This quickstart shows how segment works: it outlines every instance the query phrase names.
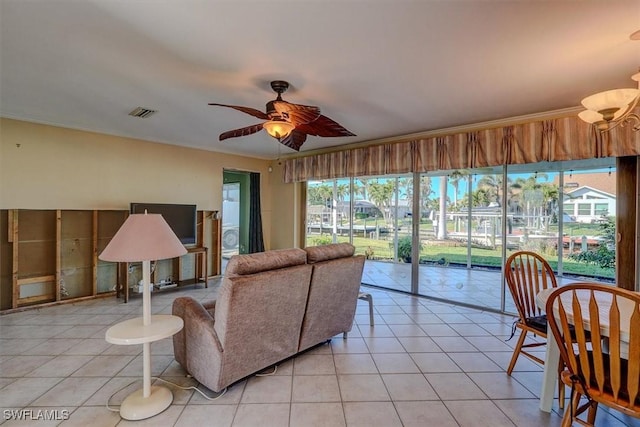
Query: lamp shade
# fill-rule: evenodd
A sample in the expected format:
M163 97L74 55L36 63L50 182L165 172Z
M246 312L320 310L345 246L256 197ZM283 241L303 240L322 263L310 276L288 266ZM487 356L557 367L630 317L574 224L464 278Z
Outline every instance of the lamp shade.
M284 138L290 134L294 127L291 123L281 120L271 120L264 123L263 127L267 132L271 136L278 139Z
M578 114L579 118L588 123L594 124L607 122L604 118L603 114L590 110L584 110ZM614 115L612 120L615 121L619 119L626 111L626 110L619 109Z
M177 257L187 253L186 249L161 215L144 213L145 214L130 214L126 220L99 256L100 260L116 262L129 262L150 261Z
M628 106L640 93L640 89L616 89L598 93L587 97L582 100L582 105L588 109L597 112L613 109L622 109Z

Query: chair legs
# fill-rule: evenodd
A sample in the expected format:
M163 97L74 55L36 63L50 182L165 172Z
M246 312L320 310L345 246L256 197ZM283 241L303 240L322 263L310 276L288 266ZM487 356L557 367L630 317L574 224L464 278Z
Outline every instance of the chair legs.
M570 407L566 409L562 420L561 427L570 427L574 425L574 422L583 426L594 426L597 412L598 404L592 401L590 405L586 409L587 413L586 417L586 421L577 417L584 412L586 406L580 407L580 402L583 395L577 392L575 392L570 402Z
M542 360L523 350L524 342L528 331L523 328L519 337L510 362L509 366L506 374L510 376L521 353L539 363L544 364ZM561 361L558 370L558 379L559 385L558 384L559 405L560 409L564 409L565 397L565 386L561 379L560 374L564 368L564 366Z
M373 302L371 294L362 292L360 292L358 296L358 299L368 301L369 305L370 326L374 326L374 325Z
M522 350L522 348L524 341L525 340L527 331L523 329L519 337L511 359L509 366L507 370L507 375L509 375L510 376L514 368L518 358Z

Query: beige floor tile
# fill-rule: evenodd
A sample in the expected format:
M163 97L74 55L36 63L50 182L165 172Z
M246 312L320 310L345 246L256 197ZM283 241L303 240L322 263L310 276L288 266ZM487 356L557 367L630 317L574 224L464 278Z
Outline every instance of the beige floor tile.
M421 352L440 352L442 351L433 340L429 337L399 337L398 339L404 348L408 353Z
M389 325L410 325L414 324L412 318L407 315L408 314L385 314L381 315L384 322Z
M118 427L150 427L169 426L173 426L181 414L185 410L184 406L172 405L161 413L147 419L134 421L122 420L118 425Z
M461 370L449 356L445 353L411 353L410 355L422 373L449 372L460 372Z
M231 427L288 427L289 423L290 403L281 403L277 404L273 403L271 404L240 404L238 408L233 422Z
M104 377L85 378L67 378L61 381L48 391L33 402L32 406L79 406L98 390L108 382L109 378Z
M372 355L367 353L368 354L335 354L334 356L335 369L338 374L355 374L374 373L378 373L378 369L375 364Z
M34 339L26 338L22 339L18 338L7 339L3 336L0 340L0 356L13 355L19 355L28 354L29 349L33 348L37 346L46 341L46 339ZM2 328L2 333L4 336L4 331L6 327L3 323Z
M419 326L423 329L428 336L433 337L444 337L451 336L456 337L460 335L452 328L448 325L438 322L431 324L420 322Z
M388 373L419 373L420 370L411 357L405 353L377 353L372 355L379 372L383 374Z
M450 324L451 328L455 330L459 335L464 337L479 336L483 337L492 336L492 334L485 329L480 326L481 325L470 323L453 323L455 324Z
M105 341L104 335L99 338L89 338L83 339L78 343L66 350L64 353L68 355L100 355L112 348L125 349L130 351L127 353L121 352L112 354L131 354L131 350L136 350L141 351L141 346L120 346L112 345Z
M212 405L221 404L239 404L244 394L244 391L248 380L243 380L232 385L226 388L226 390L216 393L208 389L202 385L199 385L198 388L204 395L198 392L194 392L189 402L189 405L195 405L200 404L207 405L214 404Z
M54 358L26 375L28 377L53 377L68 376L80 368L87 363L92 360L92 356L71 356L61 355Z
M190 427L197 426L220 427L231 427L237 407L236 405L198 405L185 408L180 415L174 427Z
M541 426L556 427L560 427L562 418L556 412L547 413L539 410L539 399L511 399L509 400L492 400L518 427L537 427Z
M292 402L340 402L340 392L336 375L303 375L293 377L293 381Z
M438 400L438 396L426 379L423 374L383 374L382 379L393 401L419 401Z
M346 402L351 401L389 401L390 397L380 375L368 374L359 374L355 375L339 375L338 378L342 401Z
M481 351L494 351L492 352L501 351L508 352L513 349L505 343L504 340L491 336L469 336L465 338L475 347Z
M332 354L304 354L295 358L294 363L294 370L293 368L294 375L314 375L335 374L335 368Z
M0 372L3 377L14 378L24 377L34 370L46 363L47 363L55 358L54 356L35 356L26 355L22 356L14 356L4 361L0 365Z
M405 351L398 339L394 337L369 337L364 339L371 353L401 353Z
M443 351L448 352L474 352L478 350L466 339L462 337L431 337L434 341Z
M121 420L119 413L108 410L105 406L84 406L74 410L70 415L68 419L59 424L62 427L84 427L88 426L95 427L112 427L117 425Z
M115 375L135 358L131 356L115 356L96 356L90 361L74 372L72 375L79 377L110 377ZM142 363L140 363L140 369L136 373L132 373L132 376L142 375Z
M292 378L288 376L275 376L257 377L253 376L247 381L241 401L241 403L278 403L291 401L292 385Z
M536 397L530 392L515 379L503 373L471 372L467 374L482 390L490 399L521 398L527 399L530 398Z
M449 401L445 400L445 404L461 427L476 427L480 426L503 427L512 427L516 425L490 400L471 400L461 401L463 400Z
M175 360L173 356L161 355L156 355L151 350L151 376L160 376L171 364ZM123 368L118 373L118 375L135 377L136 376L142 376L143 364L143 356L141 354L134 358ZM112 357L126 357L130 358L132 356L109 356Z
M452 353L452 352L447 354L464 372L499 372L503 374L505 371L488 357L481 353L473 352Z
M395 402L395 406L402 422L403 427L425 427L429 426L440 427L458 427L458 424L444 404L440 401L402 401Z
M81 339L67 338L54 338L48 340L41 344L29 350L29 354L34 355L51 355L55 356L66 352L70 348L82 341Z
M334 354L343 353L367 353L369 352L368 348L365 343L363 338L359 337L353 337L350 335L347 340L341 339L333 339L331 342L331 348Z
M2 402L2 407L7 408L21 408L25 407L52 388L57 384L63 380L63 378L20 378L4 387L0 391L0 402Z
M360 331L362 337L367 338L390 338L394 337L393 331L386 325L380 321L377 322L374 327L371 327L367 317L367 322L364 324L358 324L358 328Z
M337 402L331 403L291 403L291 409L290 422L289 427L341 427L346 426L344 411L341 403Z
M391 402L345 402L344 407L345 416L348 427L398 427L402 426L401 421Z
M425 374L426 378L439 396L441 400L456 400L479 399L486 399L487 397L465 373L436 373L434 374Z
M389 324L389 327L393 332L396 337L423 337L427 335L419 326L412 322L411 324Z

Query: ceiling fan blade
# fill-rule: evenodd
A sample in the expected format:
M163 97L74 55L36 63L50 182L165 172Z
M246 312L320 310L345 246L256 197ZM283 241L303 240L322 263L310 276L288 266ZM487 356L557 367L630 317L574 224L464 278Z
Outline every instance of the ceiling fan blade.
M354 134L331 119L321 114L315 121L297 126L296 129L307 134L316 136L325 137L356 136Z
M216 106L220 106L234 109L245 113L257 118L265 120L269 120L269 116L265 113L259 110L250 107L246 107L233 105L228 105L216 103L210 103L207 105Z
M307 106L298 104L294 104L284 101L274 101L273 103L274 107L281 117L282 118L290 122L295 126L312 122L316 120L320 117L320 108L313 106Z
M242 128L237 129L228 131L220 134L219 139L221 141L230 138L245 136L253 134L263 129L263 125L261 122L260 124L256 124Z
M280 139L280 143L297 151L299 151L300 148L306 140L307 134L303 133L296 130L293 130L289 135L284 138Z

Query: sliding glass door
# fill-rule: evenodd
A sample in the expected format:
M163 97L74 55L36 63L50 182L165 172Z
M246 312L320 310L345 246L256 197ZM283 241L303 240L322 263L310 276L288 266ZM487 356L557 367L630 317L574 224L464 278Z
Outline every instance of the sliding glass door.
M504 166L478 169L445 171L422 174L348 178L307 182L307 246L346 241L355 244L357 253L367 256L363 283L493 310L514 312L511 297L505 291L502 269L505 259L515 250L530 250L542 254L550 263L562 281L578 280L611 281L615 274L615 170L613 159L596 159L588 161Z

